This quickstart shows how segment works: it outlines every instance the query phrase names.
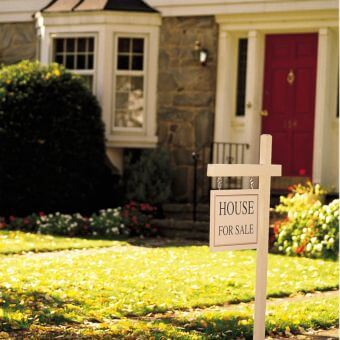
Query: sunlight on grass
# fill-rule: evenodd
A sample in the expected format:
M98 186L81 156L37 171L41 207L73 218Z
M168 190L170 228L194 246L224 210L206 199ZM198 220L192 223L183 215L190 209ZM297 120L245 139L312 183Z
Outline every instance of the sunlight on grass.
M153 248L132 246L117 241L117 247L57 253L33 254L18 256L2 256L1 261L2 270L0 274L3 327L27 327L31 324L71 322L83 322L89 319L99 323L126 316L142 316L148 313L217 305L222 305L227 302L251 301L254 297L255 251L234 251L212 254L206 246L192 246ZM268 292L269 296L285 296L300 291L327 290L338 286L338 268L336 262L299 258L286 257L278 255L269 255L269 267Z
M252 309L245 305L242 310L228 311L202 311L200 314L189 312L184 316L178 316L159 318L128 319L124 318L117 320L106 320L100 323L89 323L85 325L71 325L66 329L61 329L57 327L33 325L29 328L35 335L39 334L46 335L53 333L55 335L60 334L74 338L80 335L92 337L111 336L115 338L162 339L215 339L219 338L228 339L242 336L251 339L253 330ZM333 298L327 298L313 297L304 302L288 302L269 306L266 321L266 333L270 335L291 335L309 329L329 328L338 324L338 316L339 310L337 301Z
M29 251L36 252L43 252L70 249L77 249L99 247L105 247L119 244L117 242L108 240L96 240L76 238L59 237L48 235L41 235L21 232L19 231L0 231L0 254L11 254L29 252Z

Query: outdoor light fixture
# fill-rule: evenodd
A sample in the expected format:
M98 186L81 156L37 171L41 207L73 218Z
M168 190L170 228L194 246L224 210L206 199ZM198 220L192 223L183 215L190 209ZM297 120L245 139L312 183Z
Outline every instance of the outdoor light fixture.
M208 55L208 51L205 49L201 47L201 45L200 41L196 40L195 43L194 49L195 59L199 61L203 67L204 66L207 64Z

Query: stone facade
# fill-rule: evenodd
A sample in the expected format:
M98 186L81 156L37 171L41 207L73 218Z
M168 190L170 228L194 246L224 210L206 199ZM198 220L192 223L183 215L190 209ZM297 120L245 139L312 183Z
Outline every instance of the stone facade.
M158 84L158 128L159 144L170 151L172 161L173 177L173 199L177 201L191 201L193 180L193 165L192 152L204 147L208 150L213 138L213 127L215 98L217 51L217 44L218 32L214 17L207 16L205 17L177 17L163 18L160 35L159 75ZM208 51L208 59L206 67L201 65L194 53L195 41L199 41L202 47Z
M10 23L0 24L0 63L8 64L12 64L20 61L24 59L29 59L31 60L36 58L36 52L37 36L34 22L29 22L25 23Z

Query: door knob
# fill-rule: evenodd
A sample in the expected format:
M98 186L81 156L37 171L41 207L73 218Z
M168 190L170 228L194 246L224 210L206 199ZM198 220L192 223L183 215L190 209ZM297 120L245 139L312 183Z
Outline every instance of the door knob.
M265 117L269 115L268 111L266 110L262 110L260 113L260 115Z

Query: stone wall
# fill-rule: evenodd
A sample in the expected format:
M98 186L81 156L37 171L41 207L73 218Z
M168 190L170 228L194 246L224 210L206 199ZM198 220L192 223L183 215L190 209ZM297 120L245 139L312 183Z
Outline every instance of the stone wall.
M31 59L31 60L36 58L36 33L35 26L34 22L28 22L26 23L12 23L0 24L0 63L8 64L12 64L24 59Z
M193 165L191 153L206 145L208 150L213 138L213 127L215 98L216 76L217 42L218 32L214 17L207 16L203 17L185 17L163 18L160 35L159 75L158 84L158 133L160 144L171 152L173 176L173 201L187 201L192 199ZM208 61L206 66L202 66L193 53L196 40L200 41L202 47L208 50Z

